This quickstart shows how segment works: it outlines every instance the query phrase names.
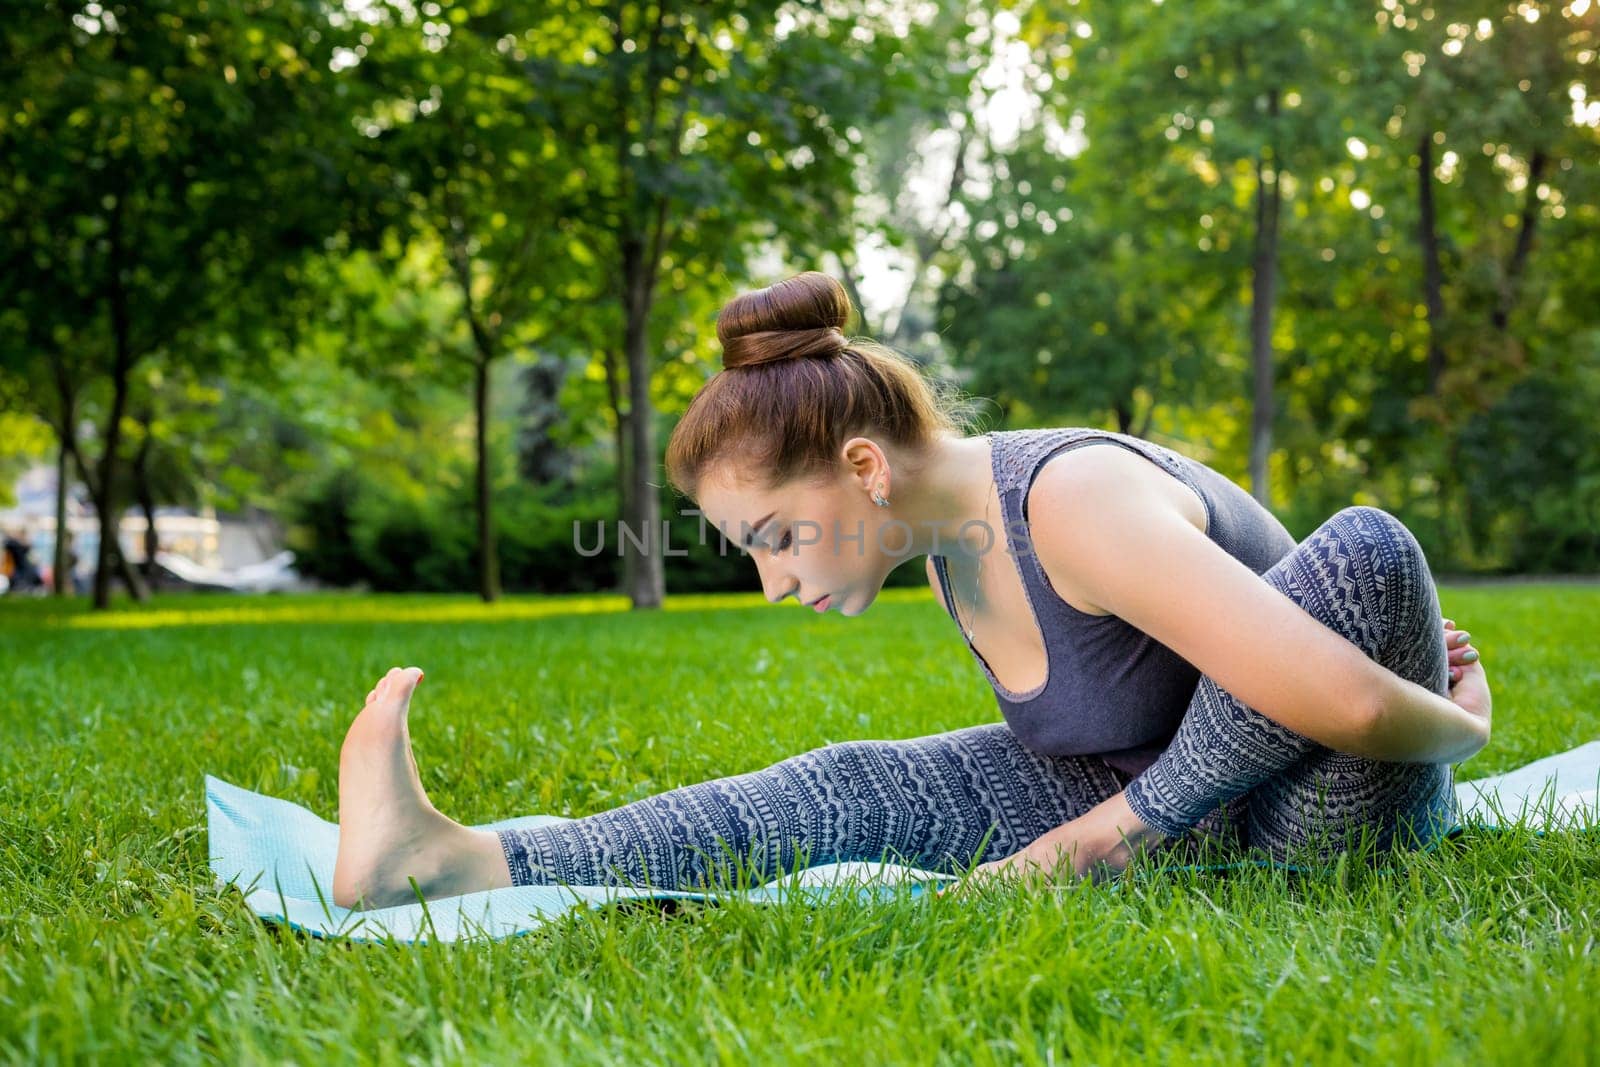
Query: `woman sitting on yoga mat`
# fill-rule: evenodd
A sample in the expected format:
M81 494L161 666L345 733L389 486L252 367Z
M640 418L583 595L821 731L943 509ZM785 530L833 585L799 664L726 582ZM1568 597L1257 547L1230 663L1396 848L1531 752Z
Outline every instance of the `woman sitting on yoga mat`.
M665 459L670 480L755 561L766 595L856 617L872 604L888 573L910 556L926 556L929 581L994 688L1004 720L919 738L840 741L751 772L682 787L562 824L496 832L464 828L428 803L411 757L405 715L421 670L395 668L372 689L340 755L340 840L333 899L341 905L381 906L415 899L411 878L426 898L525 884L640 885L684 889L759 882L806 864L882 859L955 874L986 858L977 871L1100 877L1122 870L1138 850L1259 849L1269 858L1324 857L1366 834L1380 847L1420 847L1452 829L1458 819L1451 768L1489 740L1491 697L1477 653L1440 608L1423 550L1399 520L1372 506L1345 507L1299 542L1245 491L1207 466L1140 438L1077 426L962 435L953 402L892 349L844 336L852 305L834 278L809 271L734 299L717 318L724 368L701 389L672 434Z

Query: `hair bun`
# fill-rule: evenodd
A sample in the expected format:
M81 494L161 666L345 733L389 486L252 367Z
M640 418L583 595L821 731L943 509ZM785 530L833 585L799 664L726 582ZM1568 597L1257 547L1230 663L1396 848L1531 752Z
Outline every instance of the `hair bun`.
M842 285L829 275L815 271L807 271L769 286L736 296L721 311L716 319L718 337L723 349L723 367L729 369L771 363L787 359L833 358L849 347L845 332L854 309Z

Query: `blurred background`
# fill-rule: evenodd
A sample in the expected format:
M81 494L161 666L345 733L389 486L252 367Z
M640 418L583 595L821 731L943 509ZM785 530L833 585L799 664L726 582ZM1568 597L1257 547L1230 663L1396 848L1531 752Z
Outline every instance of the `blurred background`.
M10 6L0 28L0 580L13 595L145 596L164 588L540 592L615 591L652 608L670 591L760 589L755 571L665 488L660 456L674 420L718 363L715 312L735 294L811 268L839 277L862 313L855 330L910 354L936 380L990 401L977 431L1039 425L1096 425L1166 443L1234 477L1302 537L1340 506L1373 503L1406 521L1439 575L1600 573L1600 14L1589 0L1511 3L1308 0L728 3L158 0ZM660 529L685 556L617 552L617 527ZM893 581L921 585L923 569L901 567Z

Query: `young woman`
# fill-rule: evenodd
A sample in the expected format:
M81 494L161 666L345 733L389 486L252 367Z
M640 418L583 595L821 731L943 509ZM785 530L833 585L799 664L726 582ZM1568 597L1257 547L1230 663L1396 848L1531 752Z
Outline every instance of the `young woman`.
M855 617L868 609L889 572L909 557L925 556L930 583L995 689L1004 721L903 740L856 740L824 746L758 770L680 788L556 826L498 832L470 830L436 811L423 792L410 752L405 713L422 671L395 668L371 691L342 748L336 903L373 907L415 899L410 878L428 899L517 884L629 884L686 889L770 877L805 865L866 858L955 873L986 857L978 871L1069 877L1114 875L1140 850L1192 850L1206 841L1283 858L1326 855L1367 834L1381 847L1415 848L1450 830L1457 818L1451 769L1490 739L1490 695L1478 653L1439 611L1437 592L1415 536L1385 511L1360 505L1340 510L1299 543L1253 498L1209 467L1140 438L1075 426L962 436L954 403L893 350L844 336L852 305L834 278L809 271L732 300L716 320L725 367L700 390L672 434L665 459L671 482L754 560L767 596Z

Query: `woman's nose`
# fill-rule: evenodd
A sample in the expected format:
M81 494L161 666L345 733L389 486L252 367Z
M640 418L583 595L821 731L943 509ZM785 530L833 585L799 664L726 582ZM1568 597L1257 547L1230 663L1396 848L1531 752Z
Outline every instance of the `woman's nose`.
M778 603L797 590L797 583L782 574L776 573L769 569L759 569L764 595L770 603Z

